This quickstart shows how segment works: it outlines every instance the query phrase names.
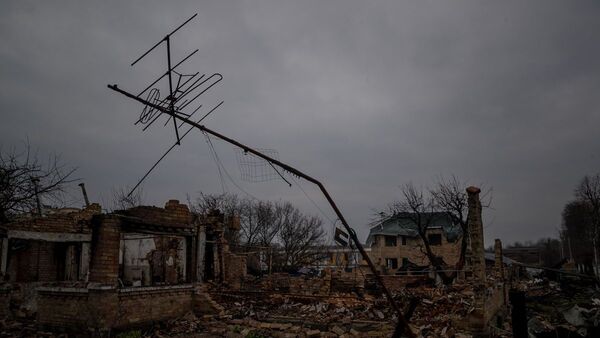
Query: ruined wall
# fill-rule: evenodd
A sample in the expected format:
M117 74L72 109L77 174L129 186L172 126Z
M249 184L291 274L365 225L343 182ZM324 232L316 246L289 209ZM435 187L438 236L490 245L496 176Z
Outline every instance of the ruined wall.
M176 284L185 282L187 274L186 267L187 263L186 246L186 242L185 237L181 236L151 235L147 234L125 233L122 237L120 247L119 261L122 267L122 273L121 280L128 286L149 286L157 283Z
M386 287L387 288L392 291L400 291L410 286L418 285L422 285L430 280L427 275L380 275ZM368 274L364 282L364 287L367 292L374 293L380 293L381 290L375 278L372 274Z
M165 208L161 208L152 206L140 206L124 210L116 211L116 213L140 219L142 221L148 222L152 224L170 227L180 227L187 228L191 227L193 216L190 212L188 206L184 204L180 204L178 200L170 200L165 204Z
M96 224L96 230L92 239L92 250L93 254L90 266L90 271L89 282L110 285L117 285L118 281L119 269L120 227L120 221L118 216L110 215L103 215L97 219L100 224Z
M80 329L93 328L105 329L110 328L124 328L178 317L192 310L193 289L191 285L179 286L118 289L52 288L40 288L38 299L38 322L42 325Z
M348 272L343 269L337 269L332 271L331 276L331 292L352 292L364 289L365 283L365 273L359 272L359 268L355 268L350 272Z
M59 288L40 288L38 291L38 313L37 321L42 325L73 328L85 328L89 319L88 298L89 294L87 289L63 289L61 292Z
M255 291L259 290L293 294L298 295L319 295L324 296L329 295L331 288L331 274L326 269L323 277L316 276L312 277L306 276L293 276L286 273L275 273L261 277L260 279L253 281L246 281L242 289Z
M181 316L192 310L193 287L189 285L183 286L156 287L123 289L119 291L119 319L116 326L121 327L135 326L140 324L169 319Z
M323 277L310 278L302 277L295 277L290 279L290 286L289 293L293 294L304 295L329 295L331 288L331 274L327 272Z
M82 210L65 214L54 214L42 217L38 217L20 220L16 222L7 224L6 228L10 230L16 230L38 232L76 233L85 234L91 233L91 230L89 226L89 221L93 215L101 214L101 208L99 204L94 203Z
M7 318L9 314L10 308L9 310L10 302L10 295L11 291L9 286L7 285L4 285L0 286L0 318Z
M485 316L485 321L490 324L497 314L502 314L506 308L504 289L501 283L496 284L498 285L490 286L486 291Z
M240 289L243 280L247 273L247 256L237 255L227 251L223 253L224 255L224 282L234 289Z
M56 281L58 276L57 269L57 259L55 256L55 243L38 241L20 241L20 250L12 251L7 272L11 282L35 282L39 281L44 282Z

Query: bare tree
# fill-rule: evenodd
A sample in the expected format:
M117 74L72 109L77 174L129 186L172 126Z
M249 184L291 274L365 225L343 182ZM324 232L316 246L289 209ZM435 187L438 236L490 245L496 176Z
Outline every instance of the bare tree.
M193 212L205 215L214 210L218 210L224 214L225 220L226 222L230 221L235 217L239 217L242 221L242 214L247 210L246 206L250 201L240 199L237 195L229 193L217 194L205 194L201 192L195 203L189 203ZM224 235L226 240L232 245L238 245L240 242L240 234L236 231L232 231L226 227ZM241 221L242 232L246 233L248 227L247 224Z
M594 267L594 259L593 246L594 248L593 237L594 231L590 216L591 210L590 206L586 202L579 200L575 200L566 204L562 213L562 232L561 234L566 252L566 256L587 267Z
M460 226L462 232L461 245L458 262L456 263L455 270L462 270L465 263L465 256L468 245L469 231L467 221L468 208L467 195L464 188L466 185L461 182L454 174L449 180L442 177L438 180L434 188L430 189L430 193L433 199L436 209L446 213L452 220L454 224Z
M124 210L132 208L138 206L143 205L143 191L141 188L136 190L129 194L129 189L124 187L120 187L118 188L113 188L112 195L113 195L112 208L113 211L118 210Z
M258 217L256 208L256 204L252 200L248 199L242 199L240 205L240 219L241 237L244 243L248 246L255 246L259 245L259 229L260 225L258 221Z
M281 202L261 201L245 198L240 199L236 195L228 194L213 195L201 194L192 208L193 212L205 213L218 208L228 217L235 215L240 217L240 233L239 242L244 244L245 248L250 249L260 247L262 251L267 248L273 248L276 252L274 259L278 269L287 270L292 270L302 266L314 263L318 258L324 235L322 227L322 221L317 217L308 216L303 214L289 202ZM227 240L231 242L226 233ZM281 249L275 250L275 246Z
M260 201L255 205L257 218L257 240L260 245L266 247L271 247L283 224L284 220L286 206L292 206L288 203L284 204L278 203Z
M575 190L575 195L578 200L586 204L588 208L588 214L587 212L588 221L591 227L591 237L593 253L595 274L598 274L600 270L598 252L598 248L600 232L600 174L596 174L591 176L585 176Z
M219 194L207 194L201 193L192 207L192 211L202 214L206 214L212 210L219 210L224 214L226 221L234 217L239 217L240 223L240 230L239 234L227 231L225 234L226 239L232 244L238 244L242 242L247 246L269 246L277 232L275 224L277 220L276 212L276 205L268 201L258 201L247 198L239 198L237 195L229 193Z
M228 193L218 194L205 194L200 191L200 195L192 205L192 211L202 214L206 214L213 210L219 210L227 217L231 217L239 214L239 210L240 200L237 195Z
M324 231L322 228L322 220L315 216L307 216L302 214L299 210L287 202L283 207L283 220L281 228L278 234L278 239L282 247L280 258L278 263L279 269L284 270L292 271L304 266L313 264L320 259L323 243Z
M455 176L451 176L448 180L441 176L432 188L418 189L411 183L400 186L402 199L394 202L388 206L387 210L376 214L380 221L384 219L400 215L411 220L416 227L423 246L423 252L427 257L431 265L437 270L440 277L445 284L451 283L456 277L458 271L464 268L466 251L469 244L469 231L467 223L468 206L466 193L464 188L466 184L462 182ZM459 258L455 266L449 269L447 263L443 261L443 258L436 255L431 248L427 234L436 213L440 213L450 218L453 226L459 226L462 233ZM483 205L488 208L491 203L491 193L487 192L488 199ZM455 270L449 274L443 270Z
M401 186L402 199L391 204L388 208L388 217L394 217L401 216L410 220L416 227L416 229L423 246L422 250L445 284L451 283L455 277L455 273L451 274L446 273L447 266L442 257L436 255L433 251L429 242L428 232L435 218L434 214L437 210L436 200L433 194L424 191L415 187L411 182Z
M40 161L36 152L31 153L31 147L26 143L25 150L20 152L15 149L6 152L0 149L0 224L8 222L17 214L30 212L36 209L36 195L45 203L62 203L64 190L66 185L76 180L70 178L76 169L68 167L62 163L58 155L50 156L47 161Z

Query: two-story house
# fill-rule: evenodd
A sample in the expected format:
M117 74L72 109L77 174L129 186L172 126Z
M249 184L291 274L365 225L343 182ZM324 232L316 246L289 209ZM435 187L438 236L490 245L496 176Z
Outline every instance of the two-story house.
M418 226L415 220L414 214L401 213L380 222L371 228L366 243L371 250L369 254L373 262L384 272L392 274L398 271L405 270L410 267L428 267L430 263L425 251L424 243L418 231ZM460 253L460 243L462 236L462 230L460 226L453 223L448 214L439 212L421 214L425 220L421 224L427 224L425 234L433 253L442 258L447 265L454 265L458 261Z

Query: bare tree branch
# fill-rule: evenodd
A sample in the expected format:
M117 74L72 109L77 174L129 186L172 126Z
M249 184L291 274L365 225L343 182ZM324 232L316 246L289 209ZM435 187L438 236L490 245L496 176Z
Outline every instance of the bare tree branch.
M20 152L14 148L9 151L4 151L0 147L0 224L8 222L17 214L30 212L36 208L36 192L43 203L62 204L64 200L64 190L66 185L77 180L70 178L77 168L70 168L63 164L58 155L51 155L46 162L39 161L37 152L32 153L30 145L26 141L24 150Z
M124 210L138 206L143 205L143 189L140 188L135 190L132 194L129 195L130 188L126 187L114 188L112 192L113 198L113 203L112 210Z

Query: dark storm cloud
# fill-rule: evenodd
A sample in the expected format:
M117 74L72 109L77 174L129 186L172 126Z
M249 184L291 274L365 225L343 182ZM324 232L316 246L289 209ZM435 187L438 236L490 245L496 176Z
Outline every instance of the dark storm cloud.
M132 125L140 106L108 90L105 84L116 83L135 92L163 70L163 54L156 54L131 69L128 63L175 26L196 11L200 17L174 37L176 60L197 47L201 50L185 70L223 73L225 80L204 100L207 108L225 99L225 106L207 120L207 125L249 144L279 150L280 158L323 180L351 222L364 237L372 208L382 207L399 194L397 186L410 181L426 186L440 175L454 174L471 183L493 188L493 209L486 213L486 239L498 237L506 241L556 235L563 204L571 198L573 187L584 174L600 171L599 110L600 67L599 6L594 2L475 2L451 1L371 2L273 1L162 3L133 2L126 4L39 3L18 1L5 3L0 14L0 110L2 114L0 141L3 147L27 138L44 153L59 152L67 162L77 166L93 197L109 205L112 187L132 185L173 140L172 131L155 128L145 134ZM186 199L186 194L222 191L217 170L201 135L189 135L181 149L171 155L143 187L147 200L158 205L170 198ZM319 212L296 187L291 189L281 182L257 184L241 183L232 147L214 142L228 170L241 187L260 198L291 199L310 212ZM306 184L302 185L329 217L334 217L316 190ZM230 182L227 190L239 192Z

